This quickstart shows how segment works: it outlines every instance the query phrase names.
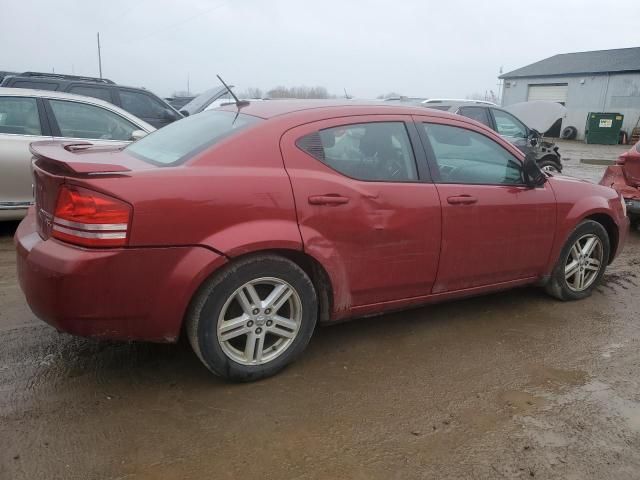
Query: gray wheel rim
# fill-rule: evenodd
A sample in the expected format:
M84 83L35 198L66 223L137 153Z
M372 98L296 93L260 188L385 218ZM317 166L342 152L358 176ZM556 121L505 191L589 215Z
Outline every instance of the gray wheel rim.
M566 261L564 270L566 283L569 289L575 292L581 292L589 288L594 282L598 276L603 265L603 246L599 237L593 234L588 234L579 238L572 246Z
M286 281L272 277L264 277L247 282L232 293L223 306L219 315L217 325L217 339L225 355L236 362L245 365L262 365L272 361L281 355L289 348L299 333L302 317L302 303L296 290Z
M544 165L546 166L542 167L542 171L555 173L559 173L559 171L556 166L550 165Z

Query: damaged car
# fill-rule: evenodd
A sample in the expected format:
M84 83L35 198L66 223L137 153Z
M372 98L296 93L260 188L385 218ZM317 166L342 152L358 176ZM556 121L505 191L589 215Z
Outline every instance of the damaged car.
M564 117L566 110L560 103L541 101L524 102L501 108L491 102L475 100L468 100L430 99L421 103L425 107L455 113L476 120L497 132L507 140L513 144L525 154L530 153L534 155L539 166L544 171L560 173L562 169L561 157L558 146L554 143L544 139L544 135L559 119Z
M637 228L640 226L640 141L629 150L620 155L615 165L608 166L599 184L614 188L624 199L627 211L632 227Z
M317 323L326 324L527 285L543 286L551 296L566 301L588 298L624 244L629 225L619 195L611 188L541 171L536 162L491 129L464 117L417 106L331 101L240 102L202 112L162 128L127 146L97 147L86 141L32 143L35 203L15 234L19 283L31 308L38 317L61 330L77 335L124 340L175 342L184 334L203 363L211 372L232 380L249 381L273 375L298 358L309 343Z

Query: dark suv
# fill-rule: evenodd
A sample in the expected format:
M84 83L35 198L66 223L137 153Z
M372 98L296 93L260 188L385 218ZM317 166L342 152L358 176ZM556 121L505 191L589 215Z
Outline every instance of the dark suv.
M181 114L167 103L152 93L142 88L127 87L119 85L109 79L33 72L26 72L4 77L0 86L5 87L58 91L65 92L97 98L118 106L155 127L160 128L183 117Z

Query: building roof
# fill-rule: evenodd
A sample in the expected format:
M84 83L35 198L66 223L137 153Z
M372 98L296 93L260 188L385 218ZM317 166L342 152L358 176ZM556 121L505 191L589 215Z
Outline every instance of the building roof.
M640 71L640 47L559 54L501 75L499 78L510 78L590 74L623 72Z

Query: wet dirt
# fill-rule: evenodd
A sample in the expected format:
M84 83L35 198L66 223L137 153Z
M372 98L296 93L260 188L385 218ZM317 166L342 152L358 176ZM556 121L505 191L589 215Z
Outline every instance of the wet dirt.
M204 478L355 479L471 478L620 479L640 478L640 264L640 232L633 232L623 254L609 270L601 287L587 300L569 303L555 301L536 288L526 288L318 329L303 358L276 377L252 384L227 384L209 374L184 342L173 345L102 342L60 334L31 315L17 284L11 235L15 225L1 224L0 229L0 479L200 479Z

